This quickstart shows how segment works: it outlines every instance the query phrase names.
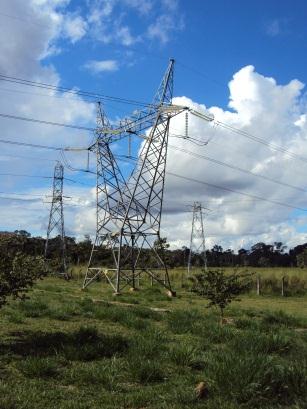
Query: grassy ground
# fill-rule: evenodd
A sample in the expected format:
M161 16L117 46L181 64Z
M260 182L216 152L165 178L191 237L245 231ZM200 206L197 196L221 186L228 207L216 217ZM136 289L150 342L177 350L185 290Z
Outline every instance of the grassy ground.
M243 297L241 302L232 304L226 315L231 318L227 325L220 326L215 312L205 308L206 302L182 288L180 274L176 273L177 298L169 299L159 286L149 287L146 280L142 280L143 290L132 293L128 292L114 299L111 289L102 282L93 284L85 291L80 291L80 281L74 280L67 282L54 278L48 278L41 282L29 293L30 299L24 302L13 302L0 311L0 409L39 409L60 408L66 409L125 408L129 409L198 408L219 409L256 408L267 409L272 408L305 409L307 400L307 297L281 297L248 295ZM204 399L197 399L194 389L199 382L205 382ZM165 311L155 311L147 307L161 308Z

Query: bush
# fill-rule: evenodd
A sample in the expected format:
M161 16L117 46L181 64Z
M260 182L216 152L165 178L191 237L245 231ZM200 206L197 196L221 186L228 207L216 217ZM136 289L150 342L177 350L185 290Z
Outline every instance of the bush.
M8 297L12 297L14 299L21 298L21 299L25 298L25 294L28 290L35 282L37 280L43 277L47 274L44 261L42 257L34 257L25 255L21 253L17 253L14 258L11 257L7 254L3 254L0 260L0 307L6 303Z

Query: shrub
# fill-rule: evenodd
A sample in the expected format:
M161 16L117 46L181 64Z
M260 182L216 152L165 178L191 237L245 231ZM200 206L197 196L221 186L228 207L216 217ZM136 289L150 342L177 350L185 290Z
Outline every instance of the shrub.
M250 289L252 285L251 274L247 273L242 273L240 274L236 273L226 275L223 270L209 270L204 272L201 274L195 275L195 282L191 290L210 301L209 302L208 307L216 306L219 310L222 323L224 313L224 309L234 300L239 301L238 296Z
M37 280L43 277L47 274L44 261L42 257L34 257L25 255L21 253L17 253L14 258L11 257L7 254L2 254L0 261L0 307L6 303L8 297L12 297L14 299L21 298L21 299L25 298L25 294L28 290L35 282Z

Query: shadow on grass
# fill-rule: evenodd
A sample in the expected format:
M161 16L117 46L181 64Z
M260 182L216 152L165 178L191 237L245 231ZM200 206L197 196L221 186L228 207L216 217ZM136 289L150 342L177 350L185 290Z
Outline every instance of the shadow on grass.
M8 344L0 346L0 350L6 353L11 353L22 356L37 356L41 357L62 355L65 359L72 361L89 361L105 357L109 358L116 354L119 355L125 351L128 347L128 341L123 337L116 335L110 335L100 334L95 327L80 327L80 329L71 333L59 332L26 332L15 334L19 337Z

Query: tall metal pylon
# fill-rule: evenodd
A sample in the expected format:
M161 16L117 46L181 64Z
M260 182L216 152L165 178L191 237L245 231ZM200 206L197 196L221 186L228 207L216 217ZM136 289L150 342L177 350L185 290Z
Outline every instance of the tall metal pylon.
M190 275L192 267L192 258L193 254L200 254L201 259L202 263L201 265L206 271L207 267L207 260L206 255L205 240L203 220L203 208L200 202L194 202L192 209L193 213L191 234L190 243L190 248L188 260L188 264L187 269L188 275Z
M60 275L67 279L70 278L67 272L66 252L65 233L64 225L63 202L63 191L64 169L63 165L59 162L57 162L54 169L53 186L53 192L49 219L47 232L47 236L45 246L45 260L48 260L49 240L53 231L57 231L58 235L60 238L60 267L58 273Z
M96 153L97 161L97 185L96 189L97 203L97 230L84 281L83 289L91 283L100 275L104 275L116 294L128 285L135 289L136 279L142 272L146 273L154 280L162 285L174 295L167 270L160 247L160 230L165 178L168 139L170 119L189 108L172 105L174 60L171 60L154 99L153 103L143 110L134 112L130 118L124 120L116 127L111 126L99 102L97 108L97 119L96 142L90 149ZM144 139L136 166L127 181L124 177L111 150L111 144L132 134L139 136ZM97 265L95 261L95 256L98 246L102 246L112 251L113 267ZM147 135L141 134L147 129L151 129Z

